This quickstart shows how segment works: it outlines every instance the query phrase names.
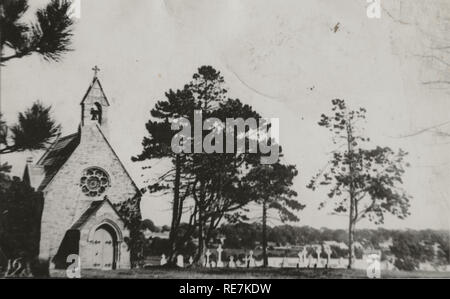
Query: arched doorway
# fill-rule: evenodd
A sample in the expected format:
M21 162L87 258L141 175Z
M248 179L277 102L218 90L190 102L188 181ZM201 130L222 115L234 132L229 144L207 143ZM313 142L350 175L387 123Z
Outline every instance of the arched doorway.
M94 247L93 268L99 269L106 270L116 269L117 258L118 254L117 241L117 236L114 229L108 224L103 224L97 228L95 232L93 237L93 241Z

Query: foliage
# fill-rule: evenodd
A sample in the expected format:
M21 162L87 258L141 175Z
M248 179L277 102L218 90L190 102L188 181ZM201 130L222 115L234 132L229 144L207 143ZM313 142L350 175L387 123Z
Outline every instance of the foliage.
M1 54L0 63L3 64L10 60L24 57L36 53L40 55L46 60L59 61L64 53L70 50L73 22L69 15L71 5L71 1L51 0L49 4L44 8L38 9L36 13L36 22L31 24L27 24L22 21L22 18L29 8L28 0L2 0L0 7L0 48ZM3 54L6 49L8 54Z
M424 262L429 262L435 265L447 265L449 262L448 248L449 240L449 233L442 231L424 230L422 231L409 231L396 233L393 238L393 243L391 247L391 252L395 257L395 265L401 270L405 270L409 271L418 269L419 263Z
M172 212L172 220L170 228L169 262L174 262L176 250L176 238L180 224L185 200L189 194L186 179L181 172L181 165L185 162L186 158L184 154L175 154L171 149L171 141L176 132L171 130L171 123L179 117L185 117L192 112L191 101L192 103L192 95L187 89L174 91L170 90L165 94L167 99L166 101L159 101L151 111L151 117L157 120L150 119L146 124L148 136L144 137L142 143L143 148L142 153L131 159L136 162L149 160L169 158L172 162L172 166L169 170L154 181L150 183L147 189L152 193L158 192L163 194L173 191ZM143 170L150 167L144 166ZM183 189L185 192L181 193Z
M41 192L36 192L27 184L16 177L12 178L4 174L0 179L0 246L9 259L24 258L29 261L37 257L39 248L40 226L43 198Z
M2 120L0 114L0 154L3 154L28 150L44 149L49 143L52 138L56 136L60 128L51 117L51 107L45 107L39 102L35 102L31 107L24 112L18 114L18 123L8 128L5 122Z
M114 205L115 208L124 221L126 226L130 231L130 237L124 240L127 244L130 251L130 257L132 265L136 266L143 259L142 252L145 238L141 230L142 220L141 222L140 201L140 194L137 194L136 196L120 203Z
M147 229L153 232L160 232L160 228L155 225L150 219L145 219L141 221L140 228L143 231L147 230Z
M449 264L448 247L450 236L450 232L442 230L390 230L382 228L376 229L361 229L355 231L355 242L362 244L363 248L355 248L355 258L362 258L364 249L380 249L382 253L382 260L394 258L395 265L402 270L412 270L411 264L416 270L420 262L440 265ZM306 226L279 225L277 226L268 226L268 256L287 256L296 257L300 249L295 246L300 246L316 244L324 244L324 242L337 242L330 245L332 258L348 258L348 250L341 245L347 245L347 235L345 230L325 228L318 229ZM248 223L240 222L233 224L223 224L215 230L214 235L224 237L224 248L229 251L242 254L245 250L252 250L256 252L261 243L262 223ZM156 240L148 240L151 250L146 251L146 256L160 255L167 252L164 246L165 240ZM189 245L180 249L180 253L190 257L196 249L196 245L190 240ZM180 238L188 228L188 224L184 223L180 232ZM290 250L275 250L276 246L286 246ZM326 258L324 250L321 257ZM432 248L437 245L437 252Z
M250 188L251 192L254 197L255 202L259 203L262 207L262 231L263 267L268 267L267 240L267 225L268 211L272 209L277 210L282 222L289 221L300 221L295 212L303 209L305 206L298 202L295 198L297 194L291 187L293 183L293 179L298 173L294 165L284 165L279 162L271 165L262 165L251 169L244 179Z
M334 99L332 103L332 115L322 114L318 125L327 128L333 135L333 143L339 146L332 152L332 156L327 166L315 176L307 187L313 190L320 186L328 189L328 199L319 204L321 208L331 201L334 205L333 210L339 214L349 214L349 243L352 243L355 225L362 219L366 218L376 224L382 224L386 214L391 214L399 218L403 219L409 215L410 197L401 187L403 182L402 178L408 165L404 160L407 153L400 149L397 153L388 147L377 146L371 149L367 149L367 144L370 140L362 132L358 123L365 120L366 111L363 107L356 110L349 110L344 100ZM351 264L351 253L349 259L349 268Z
M158 101L151 113L152 119L145 125L149 134L142 142L143 150L141 154L132 159L136 161L143 161L153 159L169 158L173 166L153 184L148 187L149 192L173 192L171 233L170 237L173 245L184 247L184 242L189 242L194 234L198 239L199 247L195 260L203 260L206 244L212 240L214 230L223 220L234 221L245 219L244 208L252 199L250 186L245 183L244 177L252 168L260 164L261 155L257 153L225 153L225 142L222 153L213 153L206 155L202 153L192 153L192 149L199 145L189 139L183 141L191 143L191 153L184 153L176 154L172 151L171 144L173 136L177 133L171 130L171 123L181 117L188 120L190 124L194 124L194 111L201 110L203 119L214 118L225 123L226 118L260 119L259 115L250 106L243 104L240 100L227 98L227 91L224 85L224 79L220 72L209 66L201 66L193 76L191 81L180 90L175 91L169 90L166 94L166 100ZM179 238L178 231L182 214L188 211L184 207L189 201L188 228L185 234ZM225 131L214 125L211 129L202 131L202 141L213 133L224 135ZM249 127L245 127L245 133L239 137L235 134L235 149L237 146L237 138L242 138L247 145L253 137ZM215 145L218 141L216 137L211 137L211 143ZM191 127L191 137L195 128ZM171 254L173 259L176 247Z
M235 224L225 224L221 226L218 230L225 236L224 245L225 248L235 248L250 249L254 249L261 238L262 229L261 224L257 223L251 223L253 224L245 223L237 223Z
M0 164L0 248L11 260L22 261L34 271L38 269L36 261L39 248L40 227L43 199L41 193L33 190L27 183L23 182L17 177L12 178L8 175L12 167L5 162ZM45 107L37 101L32 107L23 113L19 113L18 123L8 128L7 124L0 118L0 154L4 154L28 150L43 149L58 132L60 128L50 116L50 107ZM34 275L40 275L36 271Z
M261 165L250 170L248 174L244 178L246 182L250 186L252 195L255 199L255 201L261 204L263 200L266 201L268 210L273 209L277 211L282 222L291 221L298 221L300 220L295 212L302 210L305 206L296 200L297 194L291 187L293 184L293 180L298 173L294 165L285 165L278 162L271 165Z
M418 269L419 262L423 260L423 253L425 248L418 241L413 235L400 234L393 239L393 244L391 247L391 251L394 255L396 257L395 261L395 265L398 269L403 270L410 271Z
M322 114L319 125L329 129L334 135L333 140L335 144L342 145L336 140L344 140L347 149L334 151L329 168L319 173L308 186L314 191L318 185L330 187L328 198L336 200L334 210L338 213L344 213L349 212L350 199L348 193L351 189L354 197L354 219L355 223L365 217L376 223L383 224L385 213L390 213L402 219L409 215L408 209L410 197L398 186L403 183L402 177L408 164L404 162L404 157L408 154L400 149L397 153L387 147L376 147L372 149L364 149L361 144L370 140L356 132L356 123L364 119L366 110L362 108L349 111L344 101L336 99L332 101L334 115L328 116ZM326 202L322 202L322 208Z
M161 256L162 254L166 254L170 249L169 240L166 239L154 238L150 240L146 240L143 246L144 246L143 252L144 256Z

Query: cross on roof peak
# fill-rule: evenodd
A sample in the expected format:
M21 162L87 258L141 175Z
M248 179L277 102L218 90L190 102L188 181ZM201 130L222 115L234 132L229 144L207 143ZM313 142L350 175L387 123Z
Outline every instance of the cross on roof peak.
M96 65L94 65L96 66L91 69L94 71L94 77L97 77L98 73L100 70L100 68Z

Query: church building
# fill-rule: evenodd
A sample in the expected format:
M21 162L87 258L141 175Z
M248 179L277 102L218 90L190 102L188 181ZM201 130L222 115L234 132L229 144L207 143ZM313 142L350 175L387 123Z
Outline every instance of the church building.
M140 195L139 190L126 170L108 141L108 112L110 105L97 76L97 66L94 77L81 102L81 121L78 132L64 137L58 137L37 162L27 161L23 179L37 190L42 192L44 199L40 231L39 258L50 262L50 267L63 268L67 266L67 257L72 254L79 255L82 269L130 269L130 252L126 241L130 234L121 216L116 210L115 205Z

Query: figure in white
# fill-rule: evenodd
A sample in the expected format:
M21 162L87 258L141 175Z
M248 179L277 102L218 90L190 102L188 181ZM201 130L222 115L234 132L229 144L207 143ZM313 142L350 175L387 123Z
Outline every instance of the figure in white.
M327 246L324 247L325 251L326 255L327 253L327 257L326 266L324 267L329 268L330 266L330 259L332 251L331 252L331 247L327 245Z
M161 266L165 265L167 262L167 260L165 254L162 254L161 258L160 263Z
M181 254L177 256L177 266L180 267L184 267L184 259L182 255Z
M307 249L308 248L304 247L302 252L303 256L303 265L306 265L307 261L307 256L308 254Z
M312 254L309 254L308 257L308 268L310 268L311 267L313 262L313 258Z
M244 263L243 267L244 267L248 268L249 266L249 260L246 254L244 257Z
M352 258L353 256L352 263L352 267L355 262L355 258L356 260L355 255L355 251L356 245L354 244L352 244L351 250Z
M228 267L231 268L235 268L236 266L236 264L234 260L234 256L230 256L229 259Z
M223 267L224 265L222 261L222 251L223 253L222 245L220 244L217 249L218 256L217 267Z
M189 264L192 265L194 261L192 256L190 256L189 260Z
M255 267L256 265L255 260L253 256L253 254L254 254L252 250L250 250L249 255L248 262L247 260L248 264L248 267Z
M211 253L209 249L208 249L206 253L206 265L204 266L209 267L211 266L210 261L210 257Z
M287 261L285 256L284 256L281 263L281 268L283 268L287 266Z
M317 260L316 267L320 267L321 265L321 257L320 255L322 251L321 247L320 245L316 247Z
M377 254L372 254L368 256L366 261L368 265L366 271L367 277L370 278L381 278L381 273L380 256Z

